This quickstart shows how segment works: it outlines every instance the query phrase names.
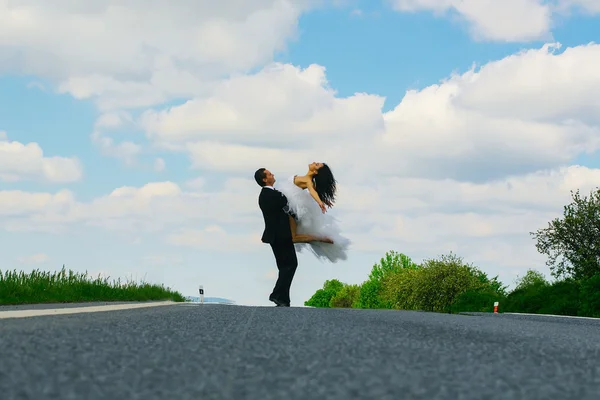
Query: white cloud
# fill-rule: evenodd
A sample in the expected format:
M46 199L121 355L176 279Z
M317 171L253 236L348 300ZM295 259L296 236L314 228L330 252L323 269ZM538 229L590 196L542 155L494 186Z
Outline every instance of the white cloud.
M185 186L193 190L199 191L200 190L204 188L206 182L204 178L200 177L188 180L185 184Z
M55 194L47 193L31 193L19 191L0 191L0 217L5 221L4 228L14 231L57 231L76 224L128 233L133 236L143 233L165 232L170 229L195 226L199 224L235 224L243 229L262 220L256 205L257 187L255 182L249 180L231 179L218 186L211 187L204 191L184 191L175 183L167 181L149 183L140 187L119 187L107 195L98 197L88 202L77 201L70 191L60 191Z
M276 53L285 50L288 42L296 37L298 20L301 14L312 8L338 1L324 0L261 0L181 1L174 6L164 0L100 0L91 5L61 0L51 8L45 0L0 0L0 73L16 73L30 75L46 80L60 93L67 93L78 99L92 99L101 111L109 113L131 108L141 108L206 94L219 87L222 77L242 73L270 62ZM91 139L105 156L118 158L128 165L135 165L143 149L136 139L120 139L107 134L114 126L103 126L101 121L91 134Z
M558 43L544 45L541 49L530 49L483 66L468 84L463 86L463 90L455 102L466 110L478 110L490 117L526 120L566 125L580 123L596 126L600 123L598 112L600 108L600 100L596 94L600 87L600 75L594 65L600 63L600 45L594 43L566 48L563 53L556 54L562 46Z
M59 156L49 157L44 156L43 149L35 142L25 144L15 141L9 140L5 132L0 132L0 180L8 182L13 182L25 180L36 180L57 183L65 183L77 181L81 179L83 174L81 162L75 157L68 158Z
M165 170L166 166L164 159L160 158L156 158L154 162L154 170L157 172L161 172Z
M551 31L554 25L556 16L570 15L574 11L582 11L589 14L595 14L600 12L600 3L596 0L483 0L386 0L392 4L393 9L399 12L411 12L430 11L437 16L449 15L456 16L461 21L467 24L472 37L478 40L517 42L523 42L539 40L551 40L552 36Z
M231 234L218 225L210 225L202 229L183 229L171 234L167 236L167 243L177 246L189 247L201 250L217 251L226 253L237 252L248 252L262 249L261 235L259 233L249 234ZM255 232L259 232L258 228Z
M94 129L91 135L91 139L100 149L103 155L116 158L122 160L125 164L130 165L135 164L139 155L142 151L141 145L137 144L130 140L126 140L116 143L114 139L107 134L112 131L135 128L135 122L129 113L121 111L112 111L101 114L97 119L94 125Z
M410 90L396 107L382 114L384 98L360 93L342 99L328 86L324 68L315 65L302 69L287 65L271 65L253 75L233 78L224 82L211 94L162 111L149 111L140 120L150 140L175 150L188 152L195 168L249 175L257 166L265 165L277 172L303 173L305 163L315 160L327 161L345 179L362 182L375 175L484 181L488 179L558 167L573 161L579 154L595 152L600 146L598 113L600 106L595 94L600 88L600 72L591 67L600 61L600 45L577 46L557 53L558 44L525 51L448 78L440 83L418 90Z
M203 92L206 83L227 74L259 66L272 59L274 52L284 50L288 40L295 37L298 17L309 8L319 4L320 0L263 0L181 1L175 6L166 1L114 0L101 0L90 3L67 1L53 2L51 7L45 0L0 0L0 72L15 72L49 78L59 83L60 92L67 92L80 99L95 98L102 109L147 106Z
M404 178L381 178L370 186L343 186L336 206L330 212L339 218L346 233L353 241L355 250L383 252L391 248L434 256L439 252L459 249L464 254L491 254L494 242L501 246L522 245L530 240L528 232L541 228L561 212L562 206L570 201L570 190L581 189L584 193L597 186L600 179L600 169L573 166L516 176L481 184L443 180ZM258 186L249 178L228 180L223 185L204 192L184 191L174 182L157 182L138 187L123 187L90 202L77 202L69 192L28 194L20 192L0 191L0 208L5 227L21 222L31 230L48 230L48 224L67 226L77 223L136 235L151 232L159 234L168 244L217 251L248 251L261 248L259 238L264 225L257 204ZM532 243L525 261L536 257Z
M451 11L457 14L468 23L472 34L475 39L501 41L522 41L545 40L550 39L549 33L551 26L552 9L542 0L504 0L500 1L494 0L390 0L395 10L402 12L432 11L437 15L441 15Z
M40 253L39 254L35 254L26 256L23 256L17 257L17 261L22 264L40 264L45 262L49 260L49 256L45 255L47 254Z
M558 4L556 6L557 10L562 12L569 11L572 9L581 10L591 14L600 13L600 3L596 0L558 0Z
M159 112L151 111L145 113L141 121L150 138L159 142L183 142L192 140L213 139L239 144L261 142L276 145L287 145L320 140L324 137L335 140L341 140L350 136L366 135L383 128L381 109L385 99L376 95L358 94L348 98L336 98L336 92L328 87L324 67L313 64L303 70L288 64L270 64L254 75L237 76L219 83L206 97L196 98L185 103Z
M0 216L16 217L24 215L29 215L41 212L58 212L65 211L75 204L74 196L70 191L62 190L54 194L48 193L35 193L16 190L2 190L0 193Z

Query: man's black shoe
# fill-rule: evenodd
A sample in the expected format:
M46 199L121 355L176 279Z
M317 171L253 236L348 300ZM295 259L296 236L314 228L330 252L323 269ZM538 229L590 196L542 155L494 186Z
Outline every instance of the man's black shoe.
M269 300L275 303L277 307L288 307L291 305L288 303L286 303L272 297L270 297Z

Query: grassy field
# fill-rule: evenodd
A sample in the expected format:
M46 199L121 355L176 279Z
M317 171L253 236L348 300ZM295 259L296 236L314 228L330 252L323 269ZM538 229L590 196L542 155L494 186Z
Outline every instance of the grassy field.
M47 272L36 270L30 273L25 273L21 271L0 271L0 305L36 304L43 303L63 303L101 301L145 301L168 300L184 303L185 299L181 293L172 290L161 285L151 284L143 282L123 282L116 280L110 282L108 278L91 278L87 273L77 273L70 270L66 271L63 265L62 271L52 272Z

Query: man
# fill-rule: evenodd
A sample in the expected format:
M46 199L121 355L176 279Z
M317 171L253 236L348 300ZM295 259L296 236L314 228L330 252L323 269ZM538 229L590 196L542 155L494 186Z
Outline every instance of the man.
M290 307L290 287L298 265L296 250L293 243L290 225L289 216L284 210L288 203L287 198L280 192L274 189L275 177L270 171L264 168L260 168L255 173L255 180L262 189L259 196L258 202L264 218L265 228L261 239L263 243L267 243L271 246L279 272L278 278L269 299L279 307Z

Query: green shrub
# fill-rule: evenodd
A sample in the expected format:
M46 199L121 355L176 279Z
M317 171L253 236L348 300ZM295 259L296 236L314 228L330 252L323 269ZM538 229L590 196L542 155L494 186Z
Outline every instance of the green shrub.
M451 311L455 313L462 312L493 312L493 307L495 302L499 302L502 305L504 297L497 291L489 287L482 287L484 288L470 289L459 295L457 297L451 307Z
M405 269L388 275L381 283L381 288L380 297L385 304L389 304L391 308L405 310L412 310L416 309L416 304L414 296L415 280L420 270L414 269Z
M412 259L404 254L393 251L388 251L378 264L373 265L371 272L369 276L369 280L373 280L381 282L387 275L395 273L401 270L414 270L419 268L420 266L412 261Z
M480 280L473 273L473 267L464 264L462 259L451 253L450 255L444 255L437 259L426 260L422 265L422 269L417 273L414 282L414 290L413 294L416 306L420 309L426 311L451 312L451 307L458 296L470 289L473 289L481 286Z
M556 281L551 284L541 279L533 279L526 281L522 281L515 290L508 295L501 310L507 312L513 312L543 314L562 315L578 315L580 311L580 282L576 280L568 278L560 281ZM533 272L530 276L534 276Z
M509 293L504 301L500 306L500 312L511 312L534 313L539 313L539 310L543 307L544 297L546 294L545 288L549 287L550 283L545 279L544 275L537 271L529 269L523 277L518 277L516 281L516 287Z
M542 296L545 298L539 311L539 313L544 314L577 316L579 312L580 308L579 294L580 290L580 281L568 278L563 280L557 281L542 290Z
M344 287L340 290L331 298L329 306L333 308L350 308L355 307L358 303L359 298L360 294L360 285L344 285Z
M361 284L359 299L355 307L371 309L392 309L395 303L395 299L389 290L384 289L385 283L390 277L407 270L416 270L421 267L412 261L407 255L393 251L388 251L382 259L377 264L373 265L372 269L369 275L369 279Z
M380 293L381 289L381 282L377 280L368 280L364 281L360 287L359 297L355 307L359 308L368 309L372 309L391 308L385 301L381 299Z
M546 285L537 283L524 288L513 290L506 298L501 306L500 304L501 312L537 313L542 307L545 300L545 294L544 289L548 286Z
M322 289L318 289L309 300L305 301L304 305L312 307L325 308L329 307L329 305L331 298L331 294Z
M184 296L180 293L162 285L131 281L123 282L119 279L110 282L108 277L104 278L100 277L92 278L87 272L83 273L71 270L67 271L64 265L60 271L45 271L35 270L29 273L15 270L0 271L0 305L47 303L64 303L98 301L138 301L171 300L177 302L185 302Z
M422 265L415 264L410 258L403 254L390 251L372 269L368 280L359 285L346 285L335 279L326 281L322 289L318 290L304 305L322 307L418 310L438 312L492 312L494 303L499 302L499 312L509 312L600 317L600 274L584 280L569 278L549 283L543 274L535 270L529 269L524 276L517 279L515 289L508 293L505 286L495 277L490 279L487 275L476 267L463 262L462 258L450 253L439 258L426 260Z
M531 286L539 285L546 286L551 285L546 279L544 275L540 272L535 270L530 269L526 272L525 276L517 278L515 290L525 289Z
M313 296L309 300L305 301L304 305L313 307L326 308L330 307L330 303L332 298L344 287L343 283L336 279L331 280L327 280L324 284L322 289L317 290Z
M498 275L490 279L484 272L477 268L470 265L466 267L470 270L472 275L476 278L479 283L479 287L478 290L486 292L487 291L496 294L501 297L505 297L507 294L507 286L502 284L499 280Z
M580 316L596 317L600 317L600 273L586 280L581 282L580 291Z

